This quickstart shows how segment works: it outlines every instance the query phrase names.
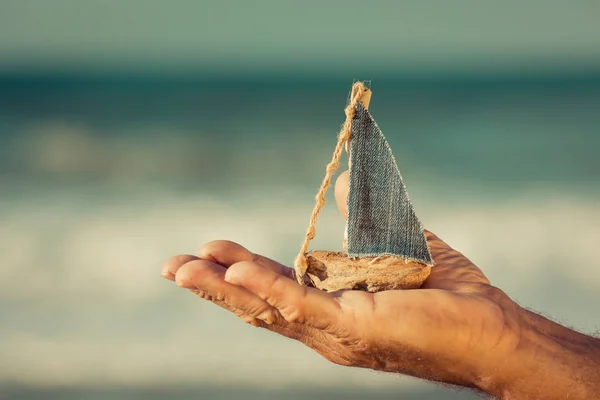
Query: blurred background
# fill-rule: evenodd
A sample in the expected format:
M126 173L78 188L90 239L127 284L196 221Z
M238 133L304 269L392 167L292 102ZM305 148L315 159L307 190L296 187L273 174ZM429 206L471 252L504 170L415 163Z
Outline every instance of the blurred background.
M409 378L333 366L302 345L246 325L229 314L160 278L160 264L173 254L196 252L202 243L216 239L236 240L255 251L290 265L302 241L315 194L336 141L349 88L355 79L373 80L371 110L392 146L416 209L425 226L475 261L494 283L523 305L590 335L599 332L600 264L596 256L600 234L600 7L596 1L429 1L244 1L0 0L0 389L0 398L205 398L209 399L328 398L472 399L476 396ZM340 250L344 224L331 200L318 223L313 249Z

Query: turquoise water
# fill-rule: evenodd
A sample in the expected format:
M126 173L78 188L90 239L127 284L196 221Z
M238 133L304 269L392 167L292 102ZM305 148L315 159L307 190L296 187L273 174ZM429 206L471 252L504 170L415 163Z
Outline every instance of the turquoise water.
M175 77L81 76L8 76L0 77L0 96L3 178L14 176L20 180L23 174L32 179L55 172L56 179L72 181L111 180L111 160L128 160L126 149L144 160L128 157L139 176L153 181L178 180L215 183L227 178L261 181L265 178L293 172L294 182L312 184L324 158L329 152L343 118L342 110L350 80L304 79L296 80L283 76L273 78ZM434 77L416 76L374 79L374 96L372 110L408 173L428 174L438 180L456 178L480 182L493 181L521 188L533 182L594 182L600 173L600 162L596 152L599 141L600 76L496 77ZM35 164L29 145L56 146L77 138L76 144L90 147L76 149L93 158L83 166L74 154L60 166ZM152 151L175 157L174 164L144 172L141 161L156 164ZM221 161L219 175L210 168L217 159ZM251 164L245 157L269 155Z
M166 388L181 387L176 398L305 398L309 393L296 388L313 381L317 398L365 397L386 398L405 392L405 398L471 398L466 392L456 393L415 380L332 366L300 345L244 325L231 316L180 291L158 276L161 261L176 253L195 252L204 241L223 238L239 241L253 250L289 264L301 241L316 191L344 117L342 111L351 80L321 78L196 76L52 76L3 75L0 79L0 275L0 353L7 362L0 366L0 380L11 396L22 398L117 398L164 397ZM600 233L600 76L432 76L418 75L373 77L371 110L389 140L418 213L425 225L478 263L492 281L525 306L538 310L582 331L593 334L599 327L595 306L600 300L600 267L594 253ZM314 248L339 249L345 224L332 206L326 208L318 227Z

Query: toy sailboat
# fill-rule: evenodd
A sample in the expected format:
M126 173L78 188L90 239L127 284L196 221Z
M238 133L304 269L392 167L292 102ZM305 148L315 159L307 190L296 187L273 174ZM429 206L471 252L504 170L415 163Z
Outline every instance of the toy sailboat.
M418 288L428 276L433 262L422 225L416 215L390 147L382 132L368 110L372 91L361 82L353 84L346 110L346 120L340 132L332 161L328 164L325 177L316 198L317 202L313 211L305 240L295 263L296 277L301 284L306 284L328 291L347 289L363 290L374 292L385 290ZM349 176L348 213L343 252L321 251L307 252L309 242L315 237L315 224L332 177L339 164L339 160L344 147L349 151Z

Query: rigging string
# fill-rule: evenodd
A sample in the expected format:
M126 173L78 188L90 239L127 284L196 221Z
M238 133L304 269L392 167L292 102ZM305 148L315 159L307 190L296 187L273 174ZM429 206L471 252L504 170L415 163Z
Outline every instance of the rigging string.
M345 109L346 119L338 135L338 140L332 156L332 161L326 166L326 173L318 192L315 198L316 202L311 215L305 238L299 253L294 262L294 267L296 278L300 284L305 284L304 276L308 266L306 255L310 241L315 237L315 227L318 216L322 208L325 204L325 195L330 185L332 176L339 166L339 162L345 143L350 140L352 131L352 122L355 112L355 107L364 93L368 90L362 82L357 82L353 84L348 104Z

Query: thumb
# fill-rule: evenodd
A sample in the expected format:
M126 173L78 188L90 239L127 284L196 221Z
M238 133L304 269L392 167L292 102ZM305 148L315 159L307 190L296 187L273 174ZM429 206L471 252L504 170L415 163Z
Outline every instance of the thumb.
M338 208L343 217L347 219L347 201L349 189L349 171L347 170L340 174L336 181L335 188L335 197Z

